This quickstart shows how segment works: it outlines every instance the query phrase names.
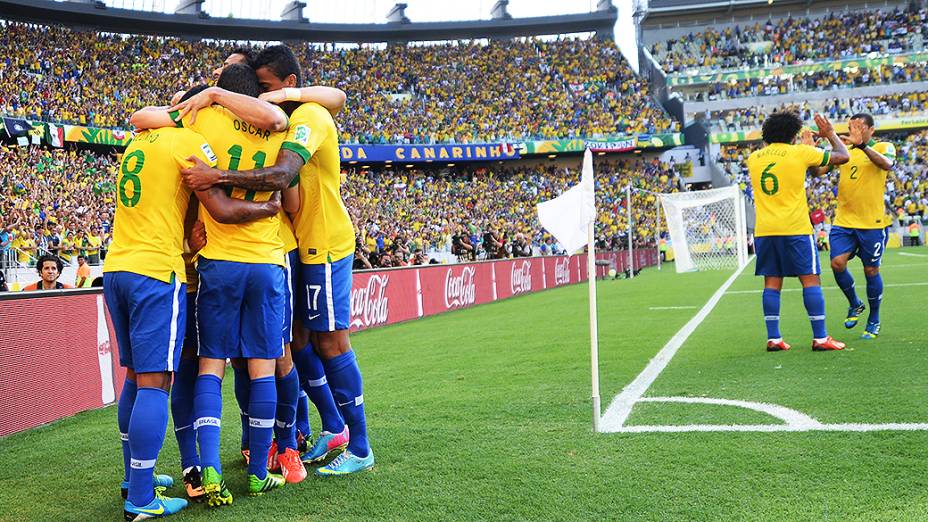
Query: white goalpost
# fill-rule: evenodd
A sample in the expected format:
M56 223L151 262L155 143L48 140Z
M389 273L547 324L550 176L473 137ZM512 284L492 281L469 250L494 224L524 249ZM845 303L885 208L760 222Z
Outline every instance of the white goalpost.
M743 195L737 184L722 188L700 191L659 194L659 199L665 215L675 258L675 265L677 273L704 270L731 269L739 268L747 264L747 238Z

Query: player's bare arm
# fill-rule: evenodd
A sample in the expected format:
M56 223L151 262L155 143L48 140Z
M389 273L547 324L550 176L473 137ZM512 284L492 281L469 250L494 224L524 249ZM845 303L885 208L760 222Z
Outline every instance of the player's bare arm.
M195 123L197 110L217 104L229 109L232 113L253 125L274 132L286 130L288 125L288 118L279 107L259 99L250 96L228 91L219 87L210 87L169 108L168 113L177 111L177 120L181 119L189 113L191 123Z
M196 190L195 195L215 220L224 224L239 224L276 215L280 209L280 200L279 193L275 193L272 198L267 201L260 202L246 201L228 197L220 187L212 187L204 190Z
M289 150L281 149L274 166L242 171L221 170L210 166L193 156L187 159L194 165L181 171L185 184L195 190L202 190L217 185L234 186L248 190L263 191L278 191L286 189L297 175L304 164L303 158L298 154Z
M284 88L260 94L259 99L278 105L287 101L293 101L303 103L315 102L323 106L334 116L343 109L347 100L347 96L345 92L340 89L326 86L311 86L300 88Z
M298 184L293 186L290 186L281 192L282 207L284 211L291 215L297 214L299 212L301 205L301 197Z
M851 119L849 123L850 133L850 146L858 149L865 153L872 163L884 171L888 171L892 169L894 165L894 161L869 146L875 129L869 126L863 121L859 119Z
M819 131L819 136L827 140L830 144L832 148L829 158L829 165L840 165L848 162L850 158L848 150L844 143L837 135L832 124L828 118L821 114L816 114L814 118Z

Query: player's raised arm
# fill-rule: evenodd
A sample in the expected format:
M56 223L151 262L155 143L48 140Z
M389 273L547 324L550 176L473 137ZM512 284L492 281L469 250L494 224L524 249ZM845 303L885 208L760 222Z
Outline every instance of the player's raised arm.
M281 149L273 166L243 171L222 170L210 166L194 156L188 159L195 164L181 171L185 184L194 190L203 190L216 185L225 185L239 187L247 190L264 191L278 191L286 189L299 174L300 170L304 164L303 158L295 152L285 149Z
M836 133L833 126L826 116L817 113L814 118L819 131L819 136L828 140L832 148L828 158L827 165L840 165L846 163L850 160L850 156L846 146Z
M288 124L288 118L282 109L268 102L249 96L228 91L219 87L210 87L169 108L168 113L176 112L175 121L183 118L190 112L190 123L195 122L197 111L215 104L221 105L243 120L257 127L274 132L287 130Z
M895 161L895 148L890 144L876 144L883 150L877 150L871 144L871 142L875 128L862 118L853 118L849 121L850 137L849 141L851 147L859 149L866 154L869 160L882 170L888 171L893 168Z
M347 100L347 95L343 90L336 88L324 86L310 86L301 88L290 87L262 93L259 98L268 102L279 105L284 102L289 101L303 103L314 102L325 107L333 117L344 108Z

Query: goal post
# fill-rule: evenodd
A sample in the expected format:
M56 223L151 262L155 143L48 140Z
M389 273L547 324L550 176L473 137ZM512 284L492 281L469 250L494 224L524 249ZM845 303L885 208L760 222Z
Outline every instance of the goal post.
M747 263L747 236L743 195L737 184L726 187L700 191L660 194L659 199L664 212L674 252L676 272L739 268Z

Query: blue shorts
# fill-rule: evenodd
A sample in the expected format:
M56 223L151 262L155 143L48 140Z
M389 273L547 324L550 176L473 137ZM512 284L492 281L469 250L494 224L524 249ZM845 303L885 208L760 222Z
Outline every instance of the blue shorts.
M271 264L244 263L201 258L198 264L200 280L196 301L199 356L216 359L237 358L275 359L283 356L283 345L281 333L284 311L284 289L285 271L282 266Z
M110 272L104 274L104 295L113 324L117 340L121 365L138 373L163 372L173 372L179 363L186 324L186 285L175 280L171 283L166 283L153 278L129 272Z
M880 266L882 256L886 246L888 234L886 229L855 229L832 226L829 236L831 258L850 253L849 260L858 255L865 266Z
M300 316L304 324L309 330L319 332L328 332L348 329L350 325L350 301L352 282L353 254L334 262L321 264L301 264L302 282L298 296Z
M287 254L285 258L285 282L284 289L285 293L284 302L283 329L283 342L287 344L291 343L293 338L292 331L294 316L294 299L298 292L300 277L300 266L298 249L294 249Z
M755 238L756 266L755 275L781 277L820 274L821 270L820 262L813 235L792 235L790 236L764 236Z

